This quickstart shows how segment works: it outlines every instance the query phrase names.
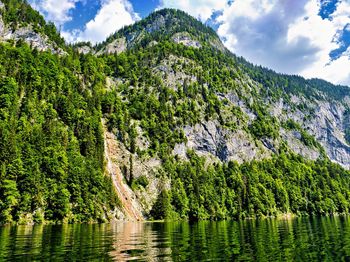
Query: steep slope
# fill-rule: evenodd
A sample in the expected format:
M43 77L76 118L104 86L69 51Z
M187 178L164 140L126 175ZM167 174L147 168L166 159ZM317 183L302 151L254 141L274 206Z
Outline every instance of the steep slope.
M338 86L319 80L306 80L300 77L277 74L270 70L254 66L212 43L209 39L219 39L212 31L191 17L180 11L166 9L155 13L137 24L125 28L97 47L99 58L104 59L111 70L107 83L109 90L102 102L102 110L108 120L107 125L134 158L146 163L151 158L159 159L162 163L155 173L147 176L150 181L160 176L170 179L170 187L159 187L159 196L149 214L155 218L180 217L196 219L275 215L281 213L320 213L347 212L349 173L329 162L329 159L346 167L350 167L347 137L347 115L349 88ZM178 32L191 38L181 42L176 40ZM108 45L118 39L118 48L114 49ZM134 189L137 196L139 190L148 190L146 186ZM134 174L136 179L143 174ZM178 21L187 21L185 25Z
M115 158L118 153L118 149L117 142L115 137L112 133L105 131L104 141L105 143L105 155L107 162L106 172L112 177L112 181L121 204L122 209L126 219L133 221L140 221L144 220L140 205L138 202L134 193L126 183L122 173L119 167L116 162Z
M86 43L82 43L78 44L80 52L85 53L91 52L98 55L107 54L120 53L132 49L145 48L157 44L158 41L170 41L187 46L195 48L205 47L209 47L224 51L225 51L225 48L213 29L205 26L200 22L192 18L182 11L170 9L165 9L152 13L150 16L138 22L131 26L125 27L108 38L103 43L99 44L93 48Z
M0 9L2 19L13 36L26 27L36 28L42 39L51 41L43 44L43 49L33 45L27 37L0 43L0 191L0 223L39 223L47 221L58 222L81 222L106 221L116 216L120 204L112 186L112 180L104 174L104 146L100 107L100 95L105 79L103 75L103 64L94 57L81 57L67 53L63 56L51 48L55 42L53 36L60 37L55 28L46 24L42 17L23 1L4 1ZM51 30L51 34L45 34ZM38 52L46 50L50 52Z
M23 1L7 0L0 9L6 29L16 34L24 28L46 40L42 49L33 44L28 36L4 40L0 48L0 224L17 221L21 223L49 221L80 222L106 221L114 218L136 220L144 218L167 219L218 219L275 216L288 213L299 214L323 214L348 213L350 209L350 172L342 167L349 167L349 87L337 87L320 80L306 80L300 77L283 75L252 65L228 52L213 30L181 11L168 9L157 11L134 25L124 28L96 47L83 43L76 45L76 51L65 46L57 32ZM67 53L57 52L59 47Z
M2 0L0 3L0 41L17 41L21 40L24 41L34 48L38 49L40 51L48 51L62 55L67 53L61 48L65 48L65 44L63 39L56 31L54 24L50 23L46 23L42 16L38 12L34 10L23 0Z
M328 157L332 160L348 168L350 167L350 156L348 136L348 113L350 88L343 86L336 86L318 79L306 80L297 76L281 75L267 69L251 65L242 58L238 58L228 52L213 31L191 17L180 11L165 9L154 13L147 18L132 26L124 28L111 37L105 42L97 46L97 54L126 52L130 49L136 55L144 49L158 52L155 57L142 58L141 66L150 66L153 70L151 74L162 79L161 83L176 91L177 85L183 85L187 80L187 84L200 85L205 88L214 89L210 86L216 84L210 79L198 79L198 75L202 78L206 69L207 76L212 77L216 74L222 81L216 90L210 90L217 99L239 107L245 111L243 115L248 119L248 127L262 109L263 116L267 114L274 119L278 118L281 130L276 130L295 152L313 160L317 159L322 150L315 143L314 148L299 142L302 134L314 137L325 150ZM201 126L187 126L184 130L189 141L189 145L178 145L175 150L184 156L187 148L199 149L205 147L203 141L208 142L211 154L229 160L259 159L262 155L269 156L265 151L278 146L270 143L265 138L259 139L263 144L260 149L252 147L249 143L249 137L239 141L248 141L247 147L240 145L238 141L226 144L222 136L231 136L224 130L212 130L219 125L211 122ZM175 55L171 52L165 56L156 49L158 42L162 45L166 43L173 47L173 43L182 44L188 48L183 48L180 55ZM215 64L202 66L202 59L218 59L215 54L212 58L205 53L223 51L219 55L221 61L217 61L215 69L209 68ZM186 41L177 41L179 32L190 37ZM111 48L110 44L117 40L118 44L115 49ZM292 124L286 127L285 123L292 121L297 122L297 126ZM226 152L221 153L215 148L226 148ZM244 133L238 133L236 137L247 137ZM116 77L123 76L116 69ZM194 137L196 132L203 135ZM243 90L232 90L241 87ZM122 64L120 70L125 70ZM267 105L262 108L259 104ZM119 61L118 66L124 62ZM123 55L120 59L126 59ZM236 151L240 149L244 152Z

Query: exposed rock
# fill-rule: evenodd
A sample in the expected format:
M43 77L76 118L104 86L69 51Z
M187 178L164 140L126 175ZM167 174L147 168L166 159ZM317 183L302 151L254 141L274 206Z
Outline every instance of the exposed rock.
M344 117L346 109L342 102L329 100L307 100L302 96L292 95L290 101L296 105L306 104L308 106L305 109L293 108L287 103L282 100L270 106L270 110L271 114L280 119L281 122L291 119L298 123L323 146L328 157L334 162L338 163L347 168L350 168L350 148L345 139L345 129L349 127L349 119ZM303 148L294 135L294 140L290 134L289 136L285 132L280 135L287 140L290 147L293 151L302 155L310 159L317 159L317 154L309 148Z
M166 20L165 20L164 16L158 16L157 19L155 19L152 23L147 25L146 30L148 33L152 33L156 31L158 31L165 27Z
M215 38L216 39L211 39L209 42L210 45L215 48L222 52L225 52L226 50L225 46L223 44L220 40Z
M105 135L104 139L105 145L105 155L107 163L107 170L112 179L117 194L120 201L121 201L124 217L120 216L124 221L125 219L135 221L140 221L144 219L142 212L142 209L133 191L127 185L124 180L123 174L116 160L119 150L117 142L115 136L111 133L105 131Z
M256 119L256 115L254 113L249 107L246 102L240 99L236 93L230 92L231 93L223 94L217 94L219 98L223 99L224 98L228 99L230 102L236 106L237 106L247 115L250 120L252 120Z
M138 135L137 135L135 143L137 148L139 148L141 150L147 150L149 148L150 144L150 143L147 138L143 135L143 131L141 127L138 125L136 125L136 131Z
M281 127L280 132L282 138L287 144L290 149L297 154L298 154L308 159L312 160L316 160L320 157L320 153L318 149L317 148L307 147L301 140L301 135L299 131L293 130L286 130L282 128Z
M158 75L162 78L165 85L174 89L177 89L178 85L183 85L187 80L188 84L198 81L197 80L196 76L187 74L183 72L183 66L192 67L198 66L191 60L186 58L181 57L177 57L171 54L170 56L163 60L161 62L158 66L154 68L153 72ZM173 69L174 65L176 65L176 70Z
M125 37L121 37L123 38L119 38L108 44L101 50L98 53L97 51L97 55L106 54L111 54L115 53L119 54L127 50L127 42Z
M147 216L148 215L162 188L170 188L170 181L160 177L158 171L161 166L161 160L154 158L142 159L135 154L133 154L127 149L123 143L119 142L115 136L109 132L105 132L106 150L106 154L109 173L112 175L113 181L116 187L119 198L124 202L123 206L128 208L123 213L132 220L141 220L143 216ZM142 176L146 177L149 183L146 188L135 188L132 190L126 183L130 178L131 173L132 174L134 181Z
M94 51L91 47L86 45L87 46L82 46L77 48L77 51L82 54L94 53Z
M42 35L38 33L36 33L30 25L25 27L21 27L13 31L8 28L3 21L2 17L0 15L0 41L4 41L13 40L15 41L22 40L29 44L32 48L36 48L40 51L49 51L53 53L65 56L66 52L56 46L56 44L51 41L46 35Z
M152 47L158 44L158 42L156 41L151 41L148 45L148 47Z
M187 125L184 129L184 132L187 139L187 144L180 144L176 145L173 154L178 155L183 158L186 157L186 151L189 149L195 150L198 155L205 156L212 159L216 159L224 162L231 161L236 161L240 163L247 161L251 161L254 159L268 158L271 154L270 150L261 144L257 146L252 138L247 133L242 130L238 130L234 132L228 130L224 128L216 121L207 121L192 127Z
M184 44L185 46L197 48L201 48L203 46L197 41L193 40L189 34L190 33L184 32L179 32L181 33L176 33L172 38L175 43L180 44Z

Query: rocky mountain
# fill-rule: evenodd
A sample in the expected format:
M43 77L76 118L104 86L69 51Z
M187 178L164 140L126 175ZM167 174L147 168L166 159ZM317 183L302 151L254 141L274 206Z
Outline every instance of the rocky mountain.
M107 78L108 85L121 111L109 108L104 112L108 122L109 129L116 134L128 153L134 154L135 159L147 164L149 157L166 163L171 157L180 161L190 161L189 152L203 158L206 165L219 165L234 162L241 164L274 159L284 153L301 156L304 160L317 161L324 161L328 159L348 169L350 167L348 129L349 88L345 86L335 86L327 82L316 79L307 80L297 76L282 75L261 67L255 66L229 52L223 46L216 34L212 30L180 11L166 9L154 13L149 17L132 26L126 27L95 48L94 54L106 59L108 64L113 71ZM149 181L154 181L156 176L142 170L133 173L136 178L146 176ZM160 165L145 168L159 172L165 168ZM121 115L127 114L128 128L125 129Z
M280 144L283 140L292 151L305 157L314 160L321 156L321 151L325 150L327 157L347 168L350 167L348 132L348 113L350 89L344 86L335 86L329 83L318 79L306 80L297 76L280 75L264 68L254 66L228 52L214 32L200 23L178 11L164 9L153 14L149 17L132 26L124 28L96 47L94 53L98 55L107 54L118 54L131 50L139 50L143 48L151 48L157 45L158 41L167 41L196 49L214 48L226 55L228 61L221 64L216 70L226 70L233 74L242 74L238 77L232 77L235 83L229 83L243 88L239 90L230 90L225 86L226 92L218 91L214 94L219 101L227 103L225 107L236 106L242 110L242 118L247 119L247 125L242 125L243 130L231 131L216 119L182 127L187 139L187 143L177 144L173 152L184 157L188 149L195 149L198 153L215 157L222 161L235 160L239 162L267 157L277 152ZM191 83L198 83L197 75L203 73L201 65L192 60L171 54L161 60L154 63L148 61L154 75L161 78L164 85L176 91L178 84ZM279 123L278 135L272 142L265 136L257 140L251 137L251 130L245 130L257 117L256 104L265 104L264 109L266 113ZM303 142L304 136L309 136L315 138L314 145ZM204 82L202 86L208 87L211 83ZM174 69L176 64L184 64ZM286 122L294 122L288 126ZM186 67L191 67L191 73Z
M31 46L41 51L48 51L62 55L66 52L60 47L64 43L62 38L57 34L53 24L47 24L41 16L24 2L18 1L5 0L0 3L0 11L1 15L0 20L0 41L24 41Z
M2 0L0 31L2 41L0 50L0 223L16 222L27 223L48 221L79 222L105 221L113 219L225 219L264 216L348 213L350 209L350 134L349 87L336 86L318 79L307 80L301 77L278 74L268 69L253 65L228 51L213 30L182 11L166 9L155 12L148 17L117 32L101 44L93 46L89 43L81 43L68 47L54 28L23 0Z
M98 55L107 54L120 53L130 49L144 48L148 46L156 45L160 41L168 40L176 43L195 48L208 47L213 47L224 52L225 48L213 29L207 27L203 27L202 23L178 11L169 9L163 9L136 23L132 26L124 28L108 38L102 43L93 48L85 43L79 44L79 51L85 53L91 52Z

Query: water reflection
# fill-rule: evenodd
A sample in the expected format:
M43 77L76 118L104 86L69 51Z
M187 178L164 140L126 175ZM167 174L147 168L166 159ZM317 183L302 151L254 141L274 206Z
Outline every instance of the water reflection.
M348 217L326 218L301 218L286 220L267 219L236 222L231 221L215 222L184 223L179 222L159 223L116 223L100 225L80 225L0 227L0 261L34 260L83 261L97 260L108 261L126 261L130 260L141 261L240 261L312 261L338 260L350 261L350 221Z
M110 225L114 236L113 243L113 249L110 253L111 258L118 261L133 260L144 260L148 261L152 258L152 261L171 261L171 243L168 237L163 234L163 230L156 227L165 224L141 223L118 223Z

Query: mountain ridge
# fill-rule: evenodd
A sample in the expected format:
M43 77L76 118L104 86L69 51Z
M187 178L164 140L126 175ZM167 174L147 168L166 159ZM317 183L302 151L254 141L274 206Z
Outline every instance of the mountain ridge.
M38 223L47 221L60 222L101 222L135 216L150 219L239 219L263 216L267 217L290 213L298 215L321 215L350 212L350 172L339 165L350 168L350 102L346 86L335 91L333 85L319 80L306 80L300 77L284 75L251 64L227 51L213 30L181 11L165 9L157 12L136 24L122 29L92 52L90 47L83 50L85 43L71 47L61 46L67 52L63 55L53 52L39 52L28 45L28 41L8 41L0 45L0 164L0 223ZM4 4L17 15L18 10L9 8L25 2L10 0ZM118 195L118 188L125 192Z

